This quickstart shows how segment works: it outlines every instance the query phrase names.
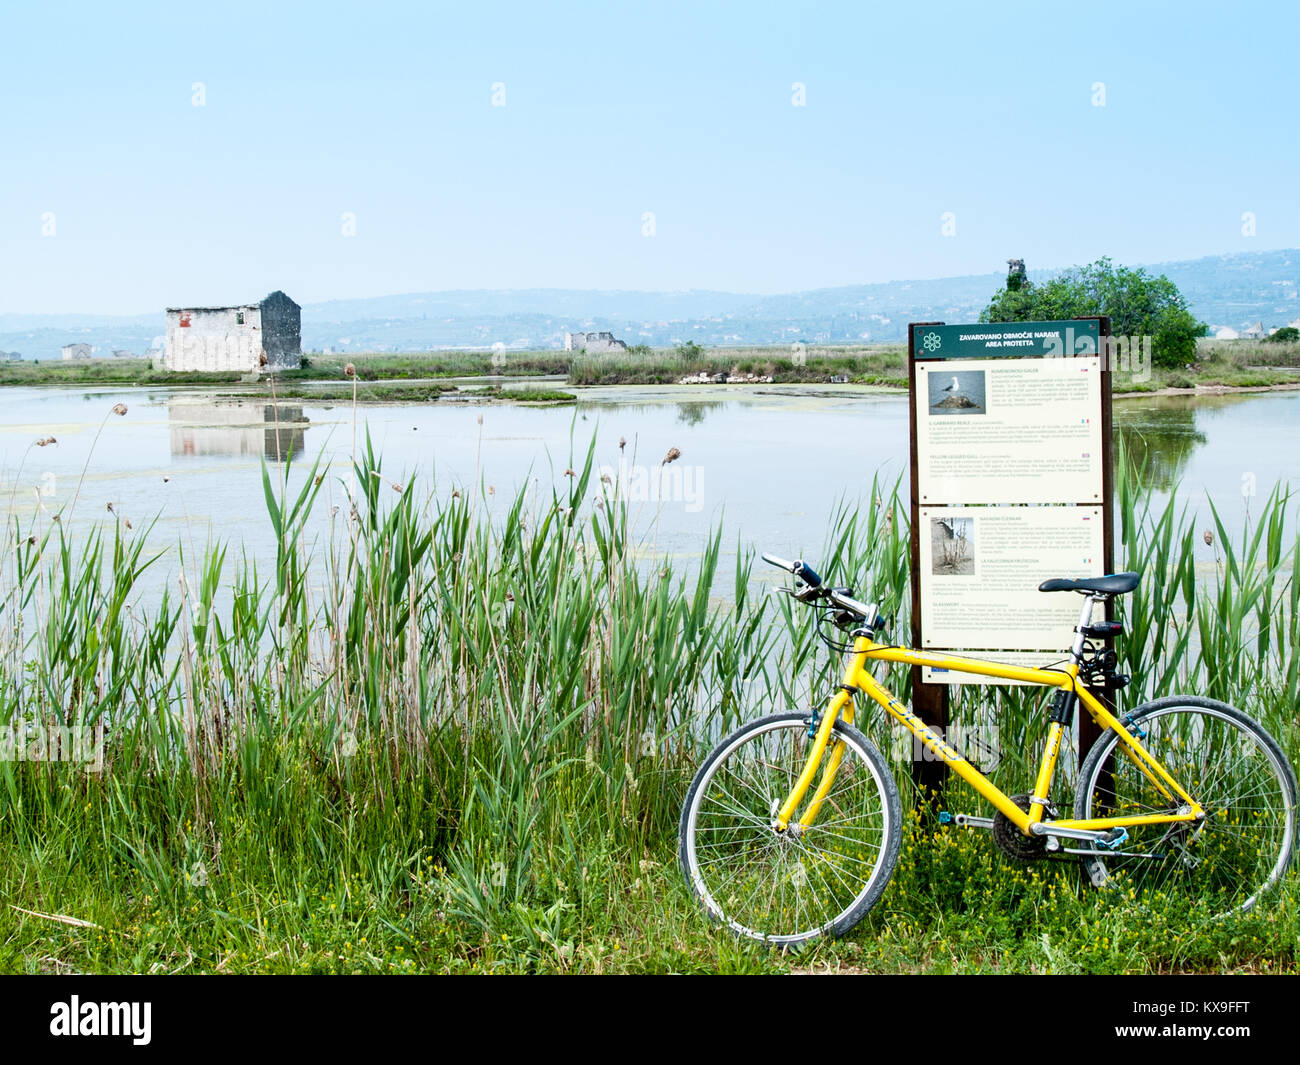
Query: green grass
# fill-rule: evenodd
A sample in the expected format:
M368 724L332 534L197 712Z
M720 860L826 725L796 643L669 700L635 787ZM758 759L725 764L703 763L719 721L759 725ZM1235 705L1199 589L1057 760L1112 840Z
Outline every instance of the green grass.
M238 383L243 375L237 372L209 372L175 373L153 369L151 361L143 358L56 361L9 361L0 363L0 386L33 386L138 385L187 385L212 386Z
M569 353L558 351L513 352L498 354L491 352L452 352L397 354L360 353L349 355L310 355L306 357L310 365L301 370L287 372L280 376L303 379L322 379L343 378L346 365L354 366L358 379L369 381L453 377L566 375L572 358Z
M389 477L368 444L356 458L357 508L334 514L328 541L311 542L303 531L324 482L319 467L283 482L268 470L263 484L276 564L261 571L232 543L180 549L186 580L153 599L137 590L161 547L157 530L9 517L0 556L0 724L104 723L106 763L98 774L67 763L0 761L0 969L5 971L474 972L776 971L796 967L848 967L880 972L1051 972L1296 971L1300 900L1294 876L1259 913L1219 921L1085 888L1073 864L1012 865L979 833L911 825L893 883L851 938L784 958L707 928L675 869L675 828L684 790L713 737L763 712L806 704L833 689L836 666L815 638L803 609L764 594L748 545L724 568L723 528L705 533L702 558L684 570L632 536L623 503L593 504L595 455L580 446L551 498L519 497L489 520L485 497ZM1263 721L1297 759L1296 684L1300 670L1300 553L1292 498L1279 487L1240 531L1216 521L1210 548L1177 503L1155 508L1145 478L1125 468L1116 489L1126 519L1118 562L1145 565L1149 577L1122 609L1132 635L1121 644L1138 699L1187 688L1238 703ZM907 527L897 485L881 483L836 515L819 555L827 579L884 599L906 633ZM953 704L957 722L997 721L1005 754L992 779L1019 792L1045 730L1040 697L1025 689L966 689ZM952 809L985 812L958 790ZM868 730L886 744L890 728L868 717ZM895 666L891 682L905 696L907 674Z
M345 367L352 365L359 382L389 382L489 376L564 376L572 385L672 383L689 374L727 370L775 377L778 382L826 383L833 374L847 374L856 383L906 386L906 352L896 345L812 348L798 364L790 347L707 349L698 357L684 359L672 350L604 356L552 351L516 352L440 352L397 354L306 355L302 369L277 372L274 379L286 392L303 381L345 381ZM149 385L212 386L240 383L239 373L176 373L153 369L145 358L0 364L0 385Z
M534 352L510 353L496 364L492 352L433 352L405 354L306 355L302 369L280 371L274 375L277 382L287 388L300 381L345 381L345 366L354 365L356 377L363 382L407 381L456 377L566 375L571 357L564 352ZM0 363L0 386L126 385L220 386L240 383L245 375L237 372L192 372L178 373L153 368L149 359L135 358L42 362L24 361Z
M576 402L576 396L572 393L561 390L530 387L512 388L504 388L500 386L487 386L463 389L463 394L479 399L488 399L522 403L563 404Z
M772 376L777 383L827 383L832 375L847 375L853 383L907 387L906 349L897 345L811 348L798 356L788 347L723 349L703 349L701 354L684 357L674 350L575 356L569 374L570 383L577 385L644 384L672 384L689 375L725 372L749 373L761 377Z
M357 380L370 388L359 396L375 403L433 399L437 387L427 385L423 394L403 391L384 382L427 381L443 378L563 376L571 385L672 384L686 376L727 371L773 378L775 383L826 384L833 375L845 375L852 383L906 389L906 348L898 344L810 347L797 357L791 347L709 348L685 357L674 349L595 355L550 351L516 352L438 352L394 354L307 355L303 369L277 373L275 382L285 398L305 398L318 394L298 387L301 381L333 381L341 383L331 391L336 399L350 399L344 369L352 364ZM1117 372L1112 380L1115 394L1138 394L1200 386L1255 388L1300 383L1300 343L1201 340L1196 361L1185 368L1152 368L1149 374ZM146 359L0 363L0 387L7 385L172 385L180 387L215 387L241 383L239 373L175 373L153 369Z
M321 385L303 384L277 379L235 392L223 393L228 398L246 398L251 395L268 398L273 395L276 400L297 399L317 402L366 404L423 403L435 402L442 396L458 392L456 385L441 383L357 383L355 387L350 383Z
M1196 361L1183 367L1153 368L1147 380L1136 380L1138 375L1121 372L1113 376L1113 388L1116 393L1147 393L1169 388L1217 387L1236 388L1257 388L1300 383L1300 344L1262 341L1222 341L1203 339L1198 342Z
M374 383L369 381L335 385L307 385L277 380L225 394L228 398L245 398L252 395L280 400L291 399L329 403L354 402L360 405L410 403L428 404L443 398L457 397L508 402L558 404L576 402L576 395L561 390L532 387L510 387L492 386L461 388L448 383Z

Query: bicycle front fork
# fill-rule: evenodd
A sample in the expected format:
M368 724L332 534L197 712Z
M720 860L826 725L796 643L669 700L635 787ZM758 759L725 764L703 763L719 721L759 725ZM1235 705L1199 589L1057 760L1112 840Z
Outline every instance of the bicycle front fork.
M793 828L796 834L812 824L831 789L844 754L845 746L842 740L831 740L835 725L846 705L850 708L850 714L845 715L846 722L851 720L852 697L850 691L841 689L823 714L814 736L812 748L799 777L784 803L777 812L772 826L775 831L782 833ZM811 786L829 746L831 752L822 770L821 779L801 816L791 825L795 813Z

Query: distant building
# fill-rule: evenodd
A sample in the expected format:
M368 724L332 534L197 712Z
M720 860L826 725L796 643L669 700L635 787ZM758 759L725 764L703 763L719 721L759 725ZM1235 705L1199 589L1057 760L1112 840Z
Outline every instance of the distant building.
M0 351L0 361L20 361L22 357L21 353L15 351L11 352Z
M1266 334L1261 320L1242 331L1241 336L1248 339L1260 339Z
M73 343L62 346L62 359L66 360L79 359L90 359L93 351L93 347L85 343Z
M1229 327L1224 326L1217 329L1215 333L1215 339L1220 340L1236 340L1240 338L1239 332Z
M257 304L225 307L167 308L164 367L173 371L274 371L299 368L301 364L301 308L282 291L275 291Z
M610 331L593 332L565 333L564 350L569 351L584 351L589 354L627 351L626 343L615 338Z
M133 351L123 349L114 349L112 352L112 358L135 358Z

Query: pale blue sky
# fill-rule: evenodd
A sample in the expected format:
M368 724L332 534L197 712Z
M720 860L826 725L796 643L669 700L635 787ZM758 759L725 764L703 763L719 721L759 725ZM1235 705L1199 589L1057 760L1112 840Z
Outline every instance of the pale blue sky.
M1295 4L1107 3L890 4L770 3L181 4L39 4L0 9L0 311L150 313L166 304L246 300L280 287L302 302L433 289L555 287L787 291L858 282L990 272L1017 254L1035 268L1086 262L1104 254L1129 264L1300 245L1297 17ZM356 213L356 237L341 236L343 212ZM1243 237L1241 215L1254 212L1258 235ZM792 107L792 83L806 85L806 107ZM942 236L942 213L956 214L956 236ZM504 82L506 107L491 106L494 82ZM1105 107L1093 106L1093 82L1105 82ZM643 212L655 213L655 236L642 236ZM206 106L192 106L193 82L204 83ZM41 235L50 211L56 235Z

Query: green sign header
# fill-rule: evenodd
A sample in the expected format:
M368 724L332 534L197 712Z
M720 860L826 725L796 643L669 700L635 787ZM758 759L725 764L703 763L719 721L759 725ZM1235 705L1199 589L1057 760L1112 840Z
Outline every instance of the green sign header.
M1060 357L1098 355L1100 348L1099 321L1086 319L1042 322L1014 322L956 325L912 326L915 359L987 358L1004 356L1013 357Z

